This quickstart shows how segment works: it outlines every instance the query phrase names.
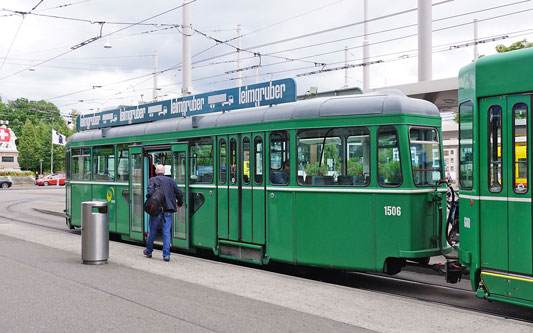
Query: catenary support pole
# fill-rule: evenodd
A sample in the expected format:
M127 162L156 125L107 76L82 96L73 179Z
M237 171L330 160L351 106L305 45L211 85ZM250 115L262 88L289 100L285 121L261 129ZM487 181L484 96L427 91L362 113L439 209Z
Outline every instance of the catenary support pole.
M155 103L158 99L158 86L157 82L158 64L158 52L156 51L154 51L154 65L153 88L153 100Z
M240 63L240 59L241 39L241 26L239 23L237 26L237 40L238 44L237 49L237 77L236 81L237 87L243 86L242 85L242 71L240 71L241 66Z
M419 82L424 81L432 80L432 2L427 0L418 0L418 78Z
M192 94L192 65L191 52L190 41L192 33L192 27L190 23L190 5L187 4L191 1L189 0L183 0L182 14L183 22L182 32L183 44L183 55L182 53L183 61L183 77L182 96L188 96Z
M370 84L370 66L368 65L370 54L369 49L369 45L367 37L368 31L368 0L364 0L364 25L363 23L364 28L363 49L363 92L368 91Z
M474 61L478 59L479 58L478 47L478 20L476 19L474 19Z
M349 47L345 46L345 77L344 88L347 88L348 86L348 48Z

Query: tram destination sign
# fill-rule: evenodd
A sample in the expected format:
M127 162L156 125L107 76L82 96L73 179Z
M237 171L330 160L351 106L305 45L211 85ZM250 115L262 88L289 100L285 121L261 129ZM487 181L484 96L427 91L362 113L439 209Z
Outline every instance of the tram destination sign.
M291 102L296 102L296 82L292 79L283 79L274 81L261 83L212 92L134 106L122 107L118 109L102 111L98 113L79 115L77 123L77 131L133 124L173 118L190 116L216 112Z

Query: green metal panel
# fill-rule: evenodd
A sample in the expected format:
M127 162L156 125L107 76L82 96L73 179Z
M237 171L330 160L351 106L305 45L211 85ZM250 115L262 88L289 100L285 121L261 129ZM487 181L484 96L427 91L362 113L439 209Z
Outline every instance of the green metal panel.
M217 234L219 239L229 239L229 214L228 209L229 205L228 198L229 175L228 160L228 140L227 136L217 136L217 170L216 174L217 194ZM221 160L221 149L221 142L225 142L225 162Z
M265 244L265 199L266 194L265 187L266 182L265 154L265 150L264 133L252 133L252 144L256 138L262 139L261 150L258 157L254 152L252 155L252 162L250 169L252 173L252 180L253 184L252 197L253 207L252 211L253 217L253 224L252 229L253 233L252 238L253 243L260 244ZM256 184L255 177L258 172L262 175L260 182ZM256 164L261 170L256 170ZM253 144L252 153L254 148Z
M142 147L129 147L129 163L130 171L129 186L130 212L129 216L130 234L130 238L134 240L144 240L144 231L145 227L143 206L144 198L144 167L143 169L144 160Z
M488 294L488 299L492 299L520 305L524 306L533 307L533 277L529 276L511 275L498 272L484 272L481 273L483 281L483 286L487 288Z
M473 63L461 68L458 79L459 80L458 99L459 105L471 100L473 107L473 155L472 159L473 165L473 185L471 189L461 188L459 200L459 224L460 238L459 253L468 253L469 255L461 257L461 264L470 269L470 277L472 289L476 290L480 282L481 257L480 202L479 198L480 192L480 124L479 101L476 95L476 64ZM485 171L483 178L486 179L488 173ZM483 133L486 135L486 128Z
M480 280L480 275L479 277L481 259L480 256L480 219L479 215L480 209L480 201L472 199L466 195L466 191L461 191L461 195L459 199L460 213L459 221L460 239L461 241L459 249L460 252L470 253L470 260L461 260L461 264L470 268L470 277L472 289L474 290L478 287ZM475 182L476 185L479 182Z
M295 262L294 251L294 192L274 190L267 190L267 256L271 259L287 262Z
M116 213L116 203L115 186L111 185L99 185L94 184L96 185L92 185L92 201L106 201L108 204L108 209L109 231L112 232L117 232Z
M229 235L228 239L236 241L239 241L240 231L240 214L241 208L240 203L240 188L241 182L240 171L238 167L238 162L240 159L240 141L238 135L233 135L228 137L229 146L228 163L229 179L228 194L228 209L229 231ZM232 150L231 146L233 141L234 143L234 156L232 157Z
M509 199L508 204L509 270L511 272L533 275L533 257L531 201L532 193L531 187L524 193L516 188L515 181L531 186L531 143L531 121L531 95L507 96L507 116L508 122L507 126L508 158L508 168L507 177L508 195ZM516 133L514 142L519 146L515 149L520 150L519 145L527 145L527 160L528 168L527 172L529 177L526 181L522 181L514 162L513 158L524 158L520 151L515 151L515 156L513 157L513 129L520 132L520 121L527 121L527 140L524 140L520 133ZM515 126L513 119L513 107L518 107L525 104L527 107L527 119L515 120L519 126Z
M251 178L251 166L253 161L251 151L252 146L250 133L241 134L241 144L239 164L240 169L241 195L241 234L240 241L250 243L253 241L252 218L252 203L253 181ZM244 161L246 152L248 152L248 165L245 165ZM249 140L246 148L245 146L245 139Z
M532 87L530 78L533 74L533 49L529 48L483 57L475 62L476 70L475 82L477 96L481 97L508 94L512 94L531 91Z
M373 196L365 193L335 193L337 189L324 189L316 188L317 192L299 192L295 193L296 253L296 261L300 264L308 264L339 268L355 268L363 270L375 270L373 208Z
M85 201L90 201L92 197L92 193L91 188L93 187L89 184L71 184L72 188L71 193L72 193L71 197L72 203L71 222L72 226L81 227L81 203Z
M181 144L175 144L171 146L172 158L172 176L178 187L183 193L183 204L173 216L172 245L178 247L186 249L190 249L190 238L192 233L190 228L189 213L189 176L188 167L189 163L188 154L188 146L185 142Z
M205 201L201 207L190 217L191 239L191 245L206 248L214 248L216 245L216 218L217 214L216 207L216 196L214 188L201 188L195 187L189 191L203 195L205 199Z
M502 111L502 124L506 124L507 119L505 98L500 97L481 99L479 112L481 116L479 124L480 128L480 159L481 163L480 174L480 193L482 197L480 204L481 267L508 271L508 247L507 192L508 185L506 178L508 170L507 166L508 154L508 148L505 144L501 145L502 167L502 187L500 191L496 193L490 191L489 177L495 177L489 174L489 158L494 160L494 156L489 156L489 146L488 129L489 123L488 116L489 108L494 107L501 107ZM504 130L502 133L502 141L507 142Z
M126 185L118 185L115 187L116 191L115 195L116 205L116 214L117 218L116 231L122 234L129 234L129 213L130 209L129 204L129 187Z

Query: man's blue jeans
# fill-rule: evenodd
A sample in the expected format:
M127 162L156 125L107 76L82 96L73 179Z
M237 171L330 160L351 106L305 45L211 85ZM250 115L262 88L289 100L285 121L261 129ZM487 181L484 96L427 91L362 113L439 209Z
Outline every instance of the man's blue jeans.
M161 225L162 232L163 236L163 257L165 258L170 257L170 242L171 236L170 234L171 230L172 216L172 212L165 212L155 217L150 216L149 223L149 231L146 242L146 253L150 255L153 251L153 245L156 234L159 226Z

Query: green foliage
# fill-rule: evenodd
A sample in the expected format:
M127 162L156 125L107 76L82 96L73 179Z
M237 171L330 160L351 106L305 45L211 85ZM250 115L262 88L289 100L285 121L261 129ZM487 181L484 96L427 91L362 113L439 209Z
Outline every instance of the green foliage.
M339 172L341 171L342 163L341 164L341 159L338 153L337 146L336 144L326 144L324 150L324 161L328 161L330 159L334 161L334 166L337 170Z
M387 184L399 184L401 181L401 176L400 161L393 159L393 148L379 148L378 159L379 159L378 170L379 176L383 176Z
M352 158L350 158L347 162L347 175L350 176L359 176L363 174L363 165L360 161L360 158L356 157Z
M529 43L526 38L522 40L514 43L513 42L510 46L506 46L502 44L496 46L496 51L499 53L503 53L512 51L525 48L529 48L533 46L533 43Z
M30 171L0 171L0 176L4 177L5 176L34 176L34 172Z
M0 101L0 119L10 121L9 126L18 138L16 143L19 151L19 165L24 169L38 171L40 164L39 160L43 158L43 172L50 171L50 166L52 130L53 129L68 137L74 133L74 129L68 128L67 124L61 115L59 110L54 104L43 101L30 101L24 98L20 98L5 104ZM54 145L53 149L54 159L54 171L63 170L65 163L65 146Z
M311 163L306 165L305 169L305 173L308 175L314 175L321 176L326 175L328 170L326 165L320 165L319 162L314 162L316 163Z
M394 160L380 165L379 174L385 178L387 184L399 184L401 181L401 177L400 162Z

